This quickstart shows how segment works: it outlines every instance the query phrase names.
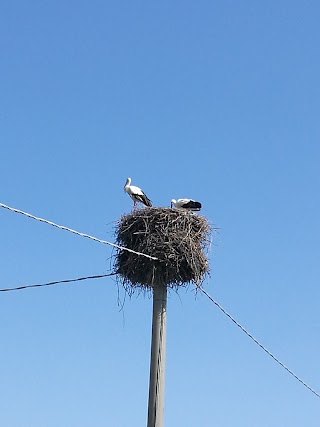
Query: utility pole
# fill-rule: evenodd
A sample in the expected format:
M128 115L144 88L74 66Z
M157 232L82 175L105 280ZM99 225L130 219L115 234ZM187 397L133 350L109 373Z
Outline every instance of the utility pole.
M154 284L153 291L153 307L152 330L151 350L150 373L149 391L148 418L147 427L163 427L164 409L164 390L165 368L166 336L166 316L167 294L167 289L166 285L162 283Z
M209 262L204 252L210 240L210 225L205 217L186 211L165 207L144 207L121 217L116 230L116 241L118 250L115 262L115 270L126 288L131 285L133 293L135 289L150 289L153 293L153 305L151 351L149 393L147 427L163 427L164 419L164 394L166 339L166 319L167 291L168 287L176 289L189 283L201 284L209 270Z

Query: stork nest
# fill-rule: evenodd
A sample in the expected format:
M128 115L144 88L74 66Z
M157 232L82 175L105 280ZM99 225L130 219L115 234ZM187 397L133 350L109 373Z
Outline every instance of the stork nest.
M165 207L152 207L139 209L121 217L116 227L116 243L120 246L139 253L141 255L121 249L117 250L115 262L115 270L124 286L138 287L147 289L161 283L169 287L174 288L191 283L200 285L209 271L209 263L205 253L209 245L210 227L206 218L200 215L187 211ZM151 259L141 254L145 254L156 259Z

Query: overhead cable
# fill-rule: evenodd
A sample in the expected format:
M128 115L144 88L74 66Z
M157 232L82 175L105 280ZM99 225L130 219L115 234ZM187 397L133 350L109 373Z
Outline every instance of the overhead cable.
M30 288L41 287L50 286L62 283L67 283L79 281L82 281L90 279L102 278L114 275L117 273L110 273L108 274L97 275L81 277L72 279L66 279L44 283L39 284L23 285L16 287L4 288L0 288L0 292L16 291L25 289Z
M211 301L213 303L237 326L252 340L273 359L283 368L310 391L318 397L320 398L320 394L318 393L311 387L306 383L291 370L275 356L263 345L236 320L216 301L200 286L199 288Z
M29 213L23 211L19 209L14 208L0 202L0 207L7 209L13 212L21 214L38 221L48 224L57 228L62 229L83 237L88 238L95 241L112 246L121 250L124 250L133 253L137 255L146 257L153 260L158 260L158 258L150 256L150 255L135 251L131 249L124 247L118 245L105 240L100 239L90 235L83 233L62 225L57 224L51 221L33 215Z

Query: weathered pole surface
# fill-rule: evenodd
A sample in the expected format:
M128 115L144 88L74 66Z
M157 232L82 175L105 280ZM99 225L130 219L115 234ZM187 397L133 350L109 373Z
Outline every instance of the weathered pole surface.
M148 418L147 427L163 427L164 409L164 391L165 369L166 336L166 316L167 294L167 287L163 284L160 283L153 286L153 308L152 331L151 350L150 373L149 393L148 414Z

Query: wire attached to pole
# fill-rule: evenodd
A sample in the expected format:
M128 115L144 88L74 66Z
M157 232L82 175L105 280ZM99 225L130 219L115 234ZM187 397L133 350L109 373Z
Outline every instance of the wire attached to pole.
M263 345L236 320L216 301L200 286L199 287L200 291L208 297L211 301L213 303L238 327L252 340L264 351L272 358L283 368L297 380L319 398L320 398L320 394L318 393L311 387L307 384L292 371L275 356Z
M11 211L17 213L21 214L38 221L48 224L57 228L62 229L83 237L88 238L95 241L112 246L118 249L123 250L137 254L137 255L146 257L153 260L158 260L158 258L150 256L150 255L139 252L134 251L128 248L124 247L118 245L105 240L100 239L85 233L80 232L65 226L57 224L53 222L40 217L35 216L29 213L23 211L19 209L14 208L0 202L0 207Z
M40 284L22 285L17 287L5 288L0 288L0 292L4 292L15 291L21 290L29 288L41 287L50 286L62 283L67 283L79 281L84 281L84 280L100 278L116 275L116 273L111 273L107 274L97 275L81 277L73 279L66 279L57 281L53 281L45 283Z

